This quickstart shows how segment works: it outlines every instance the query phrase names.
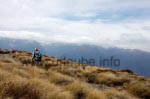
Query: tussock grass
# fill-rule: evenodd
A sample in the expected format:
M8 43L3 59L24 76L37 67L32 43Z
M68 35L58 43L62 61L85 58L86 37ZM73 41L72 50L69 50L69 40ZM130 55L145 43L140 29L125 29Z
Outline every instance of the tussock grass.
M31 66L33 67L26 67L29 68L25 71L30 75L31 75L31 78L41 78L44 74L45 76L45 71L42 69L37 68L39 67L35 67Z
M131 95L125 91L118 91L114 89L111 89L105 92L105 93L107 97L107 99L139 99Z
M60 67L54 68L52 68L52 69L57 71L61 73L69 76L74 77L82 78L84 75L83 76L84 72L88 72L87 71L82 69L82 67L77 68L71 67L65 67L67 66L64 67L60 69L58 68Z
M15 53L11 53L12 57L19 61L23 64L27 64L26 65L28 64L32 64L32 55L30 53L20 52L21 53L17 52L13 52Z
M5 99L137 99L134 97L145 99L149 99L150 91L149 92L150 86L150 82L148 78L140 77L136 75L132 75L132 73L115 71L105 68L86 66L84 69L81 65L78 66L75 62L73 63L52 57L43 56L43 59L39 67L36 67L32 66L31 61L31 53L27 53L24 51L14 51L11 53L12 57L16 59L16 62L10 62L7 60L12 60L8 58L4 61L0 57L0 98ZM63 64L65 63L69 64L67 65ZM26 66L24 65L22 64L26 64Z
M38 89L41 94L41 99L73 99L73 95L72 95L67 91L66 91L55 85L46 80L36 79L32 79L34 80L28 81L33 84L34 84L34 86Z
M106 99L105 94L100 91L99 91L96 89L95 89L87 84L82 82L83 83L76 81L74 81L74 82L66 86L66 89L72 92L74 95L76 99L93 99L91 98L96 99Z
M20 71L15 68L16 69L12 71L14 72L10 72L4 70L0 70L0 93L3 98L3 99L8 97L12 97L14 99L74 99L72 94L68 91L63 90L57 86L49 82L49 81L45 79L41 79L39 78L41 77L37 76L33 79L33 78L31 79L22 77L22 75L15 75L12 73L15 72L18 73L16 72ZM33 72L39 73L39 76L42 72L43 74L43 70L38 68L31 69L35 71ZM21 69L20 73L22 71Z
M42 61L41 67L42 65L43 67L43 68L47 70L52 67L57 66L59 65L55 62L51 61Z
M8 58L0 58L0 62L7 63L12 63L12 61Z
M17 75L14 75L8 71L4 70L1 70L0 68L0 82L3 82L7 81L5 82L13 80L18 80L23 79L23 78Z
M128 85L128 88L127 88L129 92L136 96L141 98L144 99L150 99L150 83L147 81L138 81L134 82Z
M41 95L39 91L39 89L38 91L35 87L34 89L34 86L26 82L8 82L4 84L2 92L2 96L5 98L6 97L13 97L13 99L22 99L20 98L25 99L40 99Z
M129 81L129 79L125 78L118 77L112 73L101 73L99 74L98 75L98 79L97 79L99 83L104 84L110 86L121 86L125 83L128 83Z
M66 85L66 89L72 92L73 95L74 93L75 98L78 99L85 99L88 92L87 86L85 84L77 82L74 82L72 83L67 86Z
M0 69L0 81L2 82L8 79L10 79L11 75L12 74L8 72Z
M12 66L17 66L13 63L11 64L1 63L0 65L0 69L3 70L5 70L11 72L14 67Z
M54 72L50 70L47 72L48 78L52 83L54 83L60 85L67 85L72 82L73 82L74 79L66 75L63 75L57 72Z
M4 50L0 49L0 54L8 54L11 53L7 50Z
M17 75L22 77L23 78L32 78L32 74L31 76L30 74L25 71L27 70L22 70L17 68L13 68L12 73L14 74L12 75Z
M88 72L90 73L85 74L86 79L87 77L87 82L90 83L103 84L109 86L121 86L125 83L129 83L130 81L130 79L123 77L118 77L114 74L110 72L104 73L92 73Z
M27 64L25 65L29 64L32 64L32 60L31 57L23 56L24 57L19 57L18 60L23 64Z

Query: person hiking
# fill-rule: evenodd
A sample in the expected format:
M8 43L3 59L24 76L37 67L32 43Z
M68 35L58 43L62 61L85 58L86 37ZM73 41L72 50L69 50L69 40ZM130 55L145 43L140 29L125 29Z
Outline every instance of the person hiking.
M32 65L36 66L40 65L39 64L42 60L42 55L39 51L38 48L35 48L33 53L32 56Z

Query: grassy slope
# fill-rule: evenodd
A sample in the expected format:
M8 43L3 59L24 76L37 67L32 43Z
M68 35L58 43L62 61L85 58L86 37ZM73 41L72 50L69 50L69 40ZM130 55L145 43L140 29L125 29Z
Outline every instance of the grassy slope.
M31 53L28 53L24 51L14 51L9 53L13 58L13 59L9 57L0 57L0 98L5 99L138 99L142 98L145 99L149 99L150 97L150 83L149 78L145 78L131 73L132 72L126 72L116 71L106 68L95 67L89 66L83 66L79 64L71 62L60 60L53 57L51 57L43 56L43 60L39 67L33 67L31 64ZM9 51L0 51L0 53L3 53L8 54ZM68 64L69 65L64 65L64 64Z

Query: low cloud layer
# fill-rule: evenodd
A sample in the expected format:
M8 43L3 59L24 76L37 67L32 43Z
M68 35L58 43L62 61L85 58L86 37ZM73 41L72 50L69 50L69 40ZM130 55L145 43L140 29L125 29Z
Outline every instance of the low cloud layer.
M21 39L34 40L44 44L54 43L58 42L59 43L66 43L85 44L89 44L107 47L117 47L143 50L150 51L150 45L149 47L150 37L150 5L150 0L128 0L124 1L116 0L72 0L69 1L65 0L0 0L0 37L5 37Z

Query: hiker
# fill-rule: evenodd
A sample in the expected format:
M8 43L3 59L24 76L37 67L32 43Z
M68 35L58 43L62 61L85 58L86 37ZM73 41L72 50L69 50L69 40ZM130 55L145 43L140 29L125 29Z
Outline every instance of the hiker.
M32 55L32 65L36 66L40 65L39 64L42 60L42 55L39 51L38 48L35 48L35 49Z

